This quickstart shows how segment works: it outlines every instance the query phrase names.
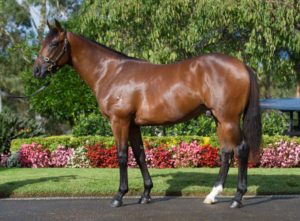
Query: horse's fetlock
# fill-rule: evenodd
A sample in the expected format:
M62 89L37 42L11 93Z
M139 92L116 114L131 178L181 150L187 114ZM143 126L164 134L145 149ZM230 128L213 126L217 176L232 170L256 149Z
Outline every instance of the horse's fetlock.
M129 190L128 187L122 187L119 189L119 193L120 192L122 196L126 194L126 192L127 194Z
M153 188L153 184L151 180L146 180L144 186L145 189L152 189Z

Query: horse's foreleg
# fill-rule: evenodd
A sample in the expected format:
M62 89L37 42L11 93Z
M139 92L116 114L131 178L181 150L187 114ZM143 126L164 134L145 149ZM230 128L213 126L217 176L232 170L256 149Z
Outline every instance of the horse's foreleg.
M139 126L132 124L130 127L129 138L135 158L138 165L141 171L142 177L143 175L144 187L144 192L139 201L139 203L144 204L151 202L150 193L153 186L152 180L150 175L146 164L145 155L142 138L141 133Z
M128 154L128 141L129 125L129 121L115 118L111 121L111 125L115 140L117 147L117 157L119 165L120 175L120 179L119 188L117 193L113 199L111 203L112 208L113 207L117 207L121 206L123 202L122 201L123 197L128 191L128 174L127 170Z
M238 162L238 178L237 191L230 206L232 208L238 208L242 206L242 199L243 195L247 192L247 168L248 164L249 148L247 144L243 141L237 148L237 152Z
M227 151L224 149L226 148L222 149L221 160L221 165L217 179L212 190L206 197L204 201L204 203L208 204L212 204L217 202L217 198L216 200L217 195L221 193L223 190L224 186L228 173L230 165L231 160L233 156L233 151Z

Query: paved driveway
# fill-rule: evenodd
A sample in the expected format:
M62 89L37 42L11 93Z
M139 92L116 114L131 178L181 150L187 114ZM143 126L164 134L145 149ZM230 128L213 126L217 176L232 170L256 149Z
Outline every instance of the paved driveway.
M162 198L154 198L151 204L145 205L136 204L137 198L124 198L124 207L118 208L109 207L110 199L102 198L61 199L53 198L28 200L30 199L17 200L11 199L5 200L0 200L0 220L3 221L57 221L71 220L74 221L139 221L153 220L158 221L179 221L184 220L191 221L195 220L200 221L225 221L223 220L238 221L269 221L294 221L299 220L300 214L300 196L268 196L264 197L245 198L244 202L244 207L240 209L228 209L230 198L222 198L218 204L212 205L206 205L202 203L203 198L178 198L174 197Z

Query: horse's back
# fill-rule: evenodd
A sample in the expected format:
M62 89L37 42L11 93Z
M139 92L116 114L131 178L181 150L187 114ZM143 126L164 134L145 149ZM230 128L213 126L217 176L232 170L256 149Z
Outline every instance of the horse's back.
M140 75L139 82L145 78L145 86L141 92L139 98L139 104L136 111L135 119L137 124L150 124L175 123L194 116L207 109L219 111L222 109L228 109L228 112L238 115L244 110L247 101L249 88L249 76L245 65L237 59L221 54L209 54L167 65L158 65L146 64L143 73L136 73Z

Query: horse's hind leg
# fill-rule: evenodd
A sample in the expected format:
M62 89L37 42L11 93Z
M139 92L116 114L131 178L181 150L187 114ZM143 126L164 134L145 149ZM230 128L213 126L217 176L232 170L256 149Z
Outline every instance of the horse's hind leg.
M139 201L140 204L145 204L151 202L150 193L153 186L152 180L147 167L145 158L145 153L144 151L142 138L141 134L140 127L133 124L130 127L129 139L137 164L138 164L142 174L144 183L144 192Z
M217 202L216 198L218 194L219 194L223 191L224 185L226 180L230 165L231 160L233 155L233 151L228 151L224 149L222 149L221 160L221 165L217 179L212 190L206 197L204 201L204 203L208 204L212 204Z
M204 203L208 204L212 204L216 202L217 202L216 198L223 190L224 186L228 173L232 157L233 157L233 151L240 141L240 128L237 120L234 122L221 122L223 123L218 122L217 132L220 144L222 154L221 155L221 165L217 179L212 190L206 197L204 201Z
M242 141L240 145L237 147L236 152L238 160L238 178L237 191L230 206L232 208L238 208L242 206L242 203L241 203L243 195L247 192L247 170L248 164L249 148L245 141Z

